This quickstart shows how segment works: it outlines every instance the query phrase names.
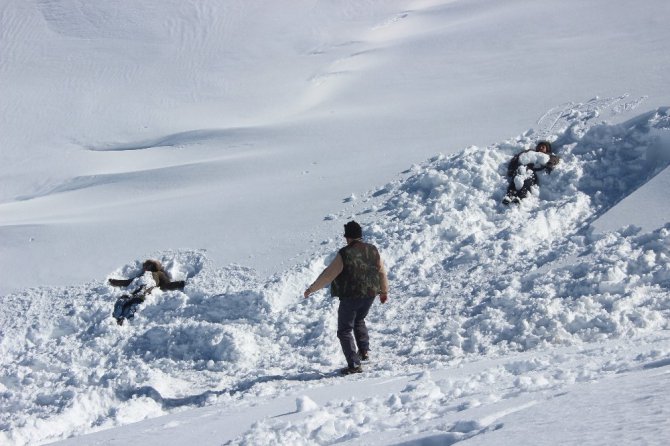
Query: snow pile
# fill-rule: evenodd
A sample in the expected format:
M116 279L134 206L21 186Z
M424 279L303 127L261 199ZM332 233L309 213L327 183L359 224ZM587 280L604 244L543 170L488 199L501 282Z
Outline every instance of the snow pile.
M663 370L652 371L668 364L667 359L649 362L653 358L666 357L670 352L669 340L652 337L632 341L591 344L585 349L569 347L507 355L497 358L458 362L443 370L435 369L389 379L369 379L352 389L353 384L343 383L333 386L331 399L319 408L303 416L268 417L255 423L227 444L246 445L287 443L299 445L322 444L449 444L479 436L483 444L513 445L523 443L529 436L548 439L544 444L560 442L593 444L614 443L621 436L651 439L662 445L666 436L663 414L652 407L660 408L669 397L663 389L669 379ZM630 416L631 400L637 410L636 429L623 428ZM607 417L592 412L616 406L618 414ZM509 415L518 414L526 419L518 426L509 426ZM651 372L642 377L625 373L641 367ZM630 387L623 396L619 391L624 382ZM500 436L491 438L490 434L504 428ZM548 409L566 411L559 417ZM579 418L579 429L574 426L575 418ZM632 387L637 380L645 384ZM574 406L586 406L581 410L574 410ZM599 433L594 440L594 426ZM592 394L585 402L584 395ZM651 399L656 405L646 404ZM605 381L594 385L595 380ZM554 435L547 435L546 428Z
M594 122L597 115L580 113L606 103L596 100L577 107L552 129L551 140L562 163L549 175L541 172L539 191L516 207L507 208L499 204L506 190L506 165L513 155L533 145L537 136L532 130L517 138L486 148L470 147L453 156L439 156L411 168L404 177L348 203L355 212L344 211L332 218L354 217L364 225L368 239L379 246L386 263L392 288L389 305L375 306L370 315L375 376L410 373L479 356L522 352L548 345L572 346L605 339L630 338L668 328L670 273L670 225L648 234L631 227L600 235L591 233L588 224L669 165L670 110L660 109L616 126ZM235 265L216 269L202 251L163 252L155 256L175 280L186 279L187 287L182 291L153 292L132 320L120 328L110 316L114 302L124 291L106 285L107 277L133 277L139 273L142 258L94 282L76 287L33 289L6 296L0 319L0 425L2 442L29 444L133 422L182 408L235 401L253 396L278 396L301 384L322 378L343 363L335 334L336 301L319 294L305 301L300 294L327 262L340 243L325 240L311 261L268 279L259 278L253 270ZM446 402L467 392L472 380L460 384L431 378L426 372L403 391L387 398L318 406L305 399L296 402L298 410L308 414L301 425L265 420L237 440L244 445L272 435L295 444L335 441L345 431L353 438L399 424L415 423L429 411L447 411ZM515 371L507 376L516 387L544 388L574 380L555 371L529 380ZM475 422L450 426L453 442L490 425ZM584 379L596 378L606 367L596 366ZM481 380L497 380L500 374L480 376ZM551 369L552 360L548 360L538 368Z
M662 324L663 303L648 300L648 318L626 317L628 311L637 313L634 295L650 293L649 287L657 287L661 301L668 283L663 281L668 259L659 246L668 246L666 229L635 238L636 228L627 228L602 240L590 232L588 224L667 166L669 145L662 146L669 126L668 109L662 109L619 125L594 124L591 119L568 119L564 129L555 136L555 151L563 160L552 174L541 173L539 195L523 201L520 207L507 210L498 205L506 189L505 166L512 155L532 145L532 134L489 148L472 147L453 157L440 156L421 166L416 166L411 177L387 189L389 197L383 216L375 216L371 238L379 244L390 268L397 298L385 315L420 314L425 317L406 320L407 329L424 341L407 350L413 361L430 361L435 353L459 354L504 349L522 350L542 342L573 342L607 336L628 334L646 326L651 330ZM613 308L607 303L625 298L619 306ZM569 320L572 312L579 312L578 321ZM640 260L635 256L647 253L649 260ZM614 250L606 241L613 237ZM410 301L403 296L418 296Z

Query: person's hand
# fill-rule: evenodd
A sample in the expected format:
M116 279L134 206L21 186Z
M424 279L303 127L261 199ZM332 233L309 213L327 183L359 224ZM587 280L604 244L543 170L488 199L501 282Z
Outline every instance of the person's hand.
M382 304L386 303L386 302L388 299L388 294L386 293L382 293L379 295L379 299Z

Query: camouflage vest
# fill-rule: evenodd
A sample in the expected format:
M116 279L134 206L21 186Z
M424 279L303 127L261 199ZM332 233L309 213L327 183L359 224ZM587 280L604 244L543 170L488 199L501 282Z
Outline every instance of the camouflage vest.
M359 241L355 241L340 250L339 253L343 261L343 270L335 279L331 285L331 295L343 298L357 298L374 297L379 293L381 284L380 283L379 270L380 256L376 247L370 244Z

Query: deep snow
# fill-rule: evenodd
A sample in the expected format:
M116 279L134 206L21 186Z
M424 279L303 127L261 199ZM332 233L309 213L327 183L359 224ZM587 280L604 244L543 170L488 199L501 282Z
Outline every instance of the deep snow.
M403 170L438 153L454 153L469 145L490 146L540 124L547 127L566 103L630 95L619 103L612 123L643 102L645 111L669 104L667 28L670 5L662 0L646 0L642 3L568 0L547 2L476 0L344 0L339 2L243 0L205 2L192 0L83 2L79 0L1 0L0 5L0 154L2 188L0 192L0 294L35 286L63 286L95 280L123 263L169 249L204 249L219 266L237 262L266 274L278 273L311 255L311 243L340 230L340 224L322 224L342 200L388 182ZM36 258L50 267L33 268Z
M479 1L261 2L105 2L0 0L0 147L3 160L0 229L3 311L0 315L0 443L39 444L74 436L63 444L372 444L667 444L670 286L670 215L666 194L670 153L667 3ZM300 296L341 245L342 223L356 218L383 255L392 285L390 303L374 306L369 318L373 343L372 360L363 375L343 379L332 375L343 363L335 332L336 302L322 292L306 300ZM106 278L135 276L146 257L160 258L174 279L188 281L184 291L153 292L134 320L119 328L111 317L113 303L124 291L107 286ZM508 160L540 139L550 139L562 162L520 206L502 207Z
M670 124L668 108L644 114L618 125L601 124L588 109L608 110L609 99L574 106L554 128L561 164L551 175L541 174L541 187L518 207L506 208L500 204L506 185L506 161L533 142L532 133L486 148L470 147L455 155L437 157L414 167L402 178L351 202L336 219L350 215L364 223L367 237L381 248L392 285L392 303L375 307L369 318L376 339L367 385L383 388L366 399L354 389L353 400L336 398L341 386L332 389L327 402L294 421L271 418L209 438L210 442L309 444L374 438L383 445L403 437L458 441L500 428L499 418L537 404L549 404L576 384L604 379L609 375L666 365L668 304L670 224L646 233L632 225L615 232L595 233L587 222L604 218L616 203L666 168L670 160L662 149ZM341 241L323 240L319 256L266 280L244 266L215 267L202 251L163 252L161 260L174 279L187 279L185 291L154 292L131 323L119 328L110 317L112 302L123 292L101 281L62 289L34 289L7 296L7 309L0 320L3 330L2 357L11 359L3 366L3 423L13 442L31 442L126 423L194 406L214 405L217 419L235 407L265 402L301 391L319 393L318 387L335 385L329 374L342 363L334 325L336 302L323 294L302 301L301 291L319 272ZM112 278L137 275L140 261L111 272ZM395 432L379 439L378 432ZM301 400L296 407L310 407Z

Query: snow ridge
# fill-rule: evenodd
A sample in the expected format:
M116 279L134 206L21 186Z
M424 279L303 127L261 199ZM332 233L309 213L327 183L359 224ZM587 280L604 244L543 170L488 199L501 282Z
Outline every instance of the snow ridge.
M412 168L404 176L353 202L351 215L365 225L366 237L379 246L386 263L392 287L390 304L374 307L369 318L373 339L374 374L381 377L402 372L421 374L426 365L446 365L474 357L526 351L549 345L577 345L608 339L629 338L668 328L670 275L670 225L649 234L631 226L612 233L595 234L588 225L670 164L667 133L670 128L670 109L662 108L617 125L596 122L599 112L617 101L595 99L587 104L575 104L567 115L553 123L550 138L562 162L550 175L540 174L540 188L517 207L505 208L500 203L506 188L505 165L514 154L533 145L538 135L532 130L516 138L486 148L470 147L453 156L438 156ZM185 291L153 292L131 323L118 327L110 316L114 300L124 292L101 281L72 287L31 289L6 296L0 319L0 438L4 443L25 444L47 441L128 423L186 407L236 401L254 395L276 395L310 381L318 381L342 363L335 335L335 300L319 295L304 301L300 294L338 248L333 240L324 242L310 261L267 279L238 264L217 269L202 251L175 251L155 254L175 280L187 279ZM299 444L314 433L307 424L280 426L269 420L253 427L238 443L253 444L258 435L278 435ZM403 403L439 401L446 389L424 372L411 386ZM495 429L494 421L457 427L448 437L455 442L483 429ZM131 277L139 272L142 258L107 277ZM374 401L381 413L392 410L397 401ZM367 412L342 403L349 417ZM321 431L323 441L330 441L339 430ZM316 409L317 417L340 408Z

